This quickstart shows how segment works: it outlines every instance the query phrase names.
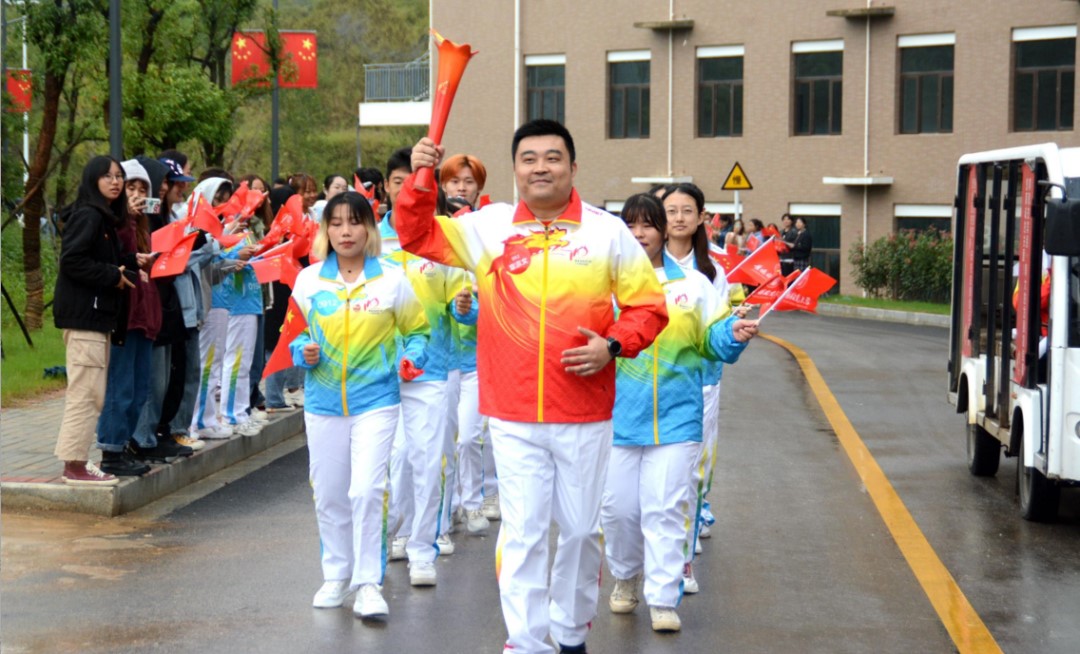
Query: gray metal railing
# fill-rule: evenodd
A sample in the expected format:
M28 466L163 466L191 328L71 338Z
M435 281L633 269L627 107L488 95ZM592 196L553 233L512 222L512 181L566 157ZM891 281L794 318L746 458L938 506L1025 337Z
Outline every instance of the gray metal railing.
M421 101L429 98L430 84L430 60L428 52L408 63L376 64L365 64L365 102L396 101Z

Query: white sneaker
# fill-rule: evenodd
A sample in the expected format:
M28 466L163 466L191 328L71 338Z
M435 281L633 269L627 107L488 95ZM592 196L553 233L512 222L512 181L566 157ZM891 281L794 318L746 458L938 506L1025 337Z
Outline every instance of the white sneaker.
M685 563L683 570L683 594L695 594L699 592L699 585L693 573L692 564L690 563Z
M449 534L445 534L438 537L436 541L440 556L448 556L453 554L455 550L455 546Z
M314 608L336 608L342 606L345 599L350 593L350 580L337 580L335 581L326 581L321 587L315 595L312 604Z
M639 574L626 579L615 579L615 586L609 600L609 607L612 613L621 614L625 614L633 612L639 602L637 594L638 586L642 576Z
M695 542L695 555L700 554L702 554L703 550L700 538L700 535L699 537Z
M249 420L251 420L265 424L269 423L269 417L267 412L255 409L250 412L249 416Z
M499 497L497 493L493 495L484 497L481 510L484 516L489 520L501 520L501 513L499 503Z
M435 586L437 576L434 562L410 562L409 567L410 582L412 586Z
M489 521L483 514L480 508L475 510L470 510L465 512L466 530L471 534L479 534L487 531L490 525Z
M231 438L232 434L231 428L226 431L222 429L223 425L215 427L203 427L205 428L190 431L190 437L205 440L222 440Z
M398 560L403 560L407 558L406 546L408 539L407 537L398 537L393 539L389 555L389 560L393 561Z
M674 608L668 607L650 607L650 614L653 631L661 632L676 632L681 630L681 621Z
M302 388L296 391L286 391L284 394L285 403L294 407L304 407L304 392Z
M375 584L363 584L357 593L353 608L354 614L359 617L364 618L380 617L388 615L388 606L381 593L379 586Z
M262 430L263 424L253 420L247 420L234 426L235 433L247 437L257 436Z
M699 539L707 539L711 537L710 529L707 524L702 524L702 525L699 531Z

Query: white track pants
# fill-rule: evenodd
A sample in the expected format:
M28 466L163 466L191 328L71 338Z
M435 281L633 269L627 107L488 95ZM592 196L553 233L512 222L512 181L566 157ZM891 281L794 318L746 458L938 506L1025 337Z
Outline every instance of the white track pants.
M717 384L703 387L704 408L702 441L699 445L699 454L690 476L690 498L695 503L694 518L689 525L687 536L688 546L686 552L686 562L693 561L700 525L700 512L711 484L718 446L720 383Z
M223 421L228 424L235 425L248 420L251 394L250 381L251 365L257 338L258 315L236 315L230 314L228 318L221 384L222 391L221 400Z
M325 581L350 579L353 587L369 583L382 584L387 554L386 548L384 503L387 492L387 470L394 430L398 422L399 406L395 405L352 416L324 416L305 413L309 459L309 474L314 493L315 507L322 547L322 570Z
M409 561L433 562L439 554L435 541L441 532L441 512L445 479L444 470L447 431L446 426L446 383L441 381L426 382L411 382L400 384L402 423L394 439L390 466L391 500L391 529L399 525L396 536L408 536L407 551Z
M611 421L571 424L518 423L493 418L489 420L497 469L502 517L496 555L496 563L504 621L508 632L507 648L518 654L554 653L545 639L549 634L556 642L573 647L584 642L597 607L601 558L599 519L604 480L613 438ZM553 517L560 531L549 582L548 567L549 529Z
M215 395L222 373L222 362L225 352L229 317L227 309L211 309L199 332L200 369L199 384L191 425L192 429L199 429L217 426L217 403Z
M447 397L446 412L447 434L446 443L447 449L445 453L446 461L445 471L444 496L440 520L440 535L449 533L453 525L452 514L460 506L459 479L459 464L457 456L457 446L459 434L459 427L458 408L461 391L461 370L449 370L446 393Z
M487 428L487 419L479 413L478 373L474 372L462 374L460 399L458 405L458 475L461 491L461 506L466 510L476 510L481 508L483 497L497 492L497 481L494 474L494 460L490 445L490 435L486 434Z
M686 482L700 450L700 443L687 442L667 445L636 447L614 446L606 479L601 517L608 567L616 579L627 579L644 571L644 596L649 606L676 607L682 598L682 573L688 521L694 515Z

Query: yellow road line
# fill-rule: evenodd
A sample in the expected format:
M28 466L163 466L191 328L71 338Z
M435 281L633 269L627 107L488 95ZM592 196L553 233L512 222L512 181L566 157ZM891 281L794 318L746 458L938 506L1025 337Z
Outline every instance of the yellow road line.
M951 575L929 543L893 487L848 419L811 358L800 348L780 338L762 334L763 338L784 348L796 359L821 407L895 541L952 639L960 654L998 653L1002 651Z

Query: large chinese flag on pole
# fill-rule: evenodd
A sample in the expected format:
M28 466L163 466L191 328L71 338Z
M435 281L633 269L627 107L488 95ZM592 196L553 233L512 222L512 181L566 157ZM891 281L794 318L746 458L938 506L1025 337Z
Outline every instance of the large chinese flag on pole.
M263 373L263 380L273 373L294 366L289 346L296 337L307 328L306 319L294 299L290 297L288 307L277 344L271 356L267 361Z
M32 80L31 71L27 69L6 69L6 89L11 99L10 112L15 113L29 113L31 108L32 90Z
M231 76L231 82L233 86L250 79L268 76L271 69L264 33L260 31L254 32L236 32L233 36L231 52L232 67Z
M280 88L317 88L318 76L318 64L316 32L308 31L280 32L283 47L282 52L283 60L278 82Z

